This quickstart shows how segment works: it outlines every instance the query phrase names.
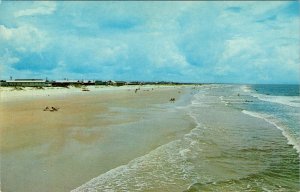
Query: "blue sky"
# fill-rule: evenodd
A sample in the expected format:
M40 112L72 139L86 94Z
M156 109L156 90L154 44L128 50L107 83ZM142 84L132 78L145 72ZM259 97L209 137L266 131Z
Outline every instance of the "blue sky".
M197 82L270 83L299 83L300 73L300 24L299 1L289 1L257 2L253 1L241 2L204 1L180 2L113 2L94 1L84 2L77 1L47 2L14 2L2 1L0 5L0 71L1 79L17 78L80 79L127 80Z

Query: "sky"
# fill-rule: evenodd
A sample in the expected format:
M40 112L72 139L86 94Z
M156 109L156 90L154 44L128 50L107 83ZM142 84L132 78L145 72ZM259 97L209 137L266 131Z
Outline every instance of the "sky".
M300 1L276 1L264 2L246 1L242 2L234 1L230 2L216 1L178 1L174 2L152 1L139 2L101 1L36 1L32 2L2 1L0 5L0 79L18 78L79 79L161 81L217 83L299 83L300 77Z

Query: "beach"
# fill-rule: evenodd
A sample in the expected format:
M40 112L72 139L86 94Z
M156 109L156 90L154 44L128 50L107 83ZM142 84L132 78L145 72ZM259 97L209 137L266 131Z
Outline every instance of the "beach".
M153 120L165 110L163 104L170 105L170 97L180 98L182 87L143 87L135 93L136 86L130 87L89 87L90 91L84 92L79 89L59 89L35 90L12 91L2 92L1 109L1 175L2 191L70 191L87 180L129 161L150 151L161 145L174 139L181 132L187 131L192 125L183 118L174 118L175 112L154 124ZM165 121L172 119L172 127L159 130ZM46 106L59 108L57 112L43 111L43 110ZM155 130L150 127L157 124Z
M88 92L73 88L17 91L1 91L1 99L1 191L145 191L299 191L299 158L297 138L298 131L292 132L299 125L291 120L286 123L278 117L275 121L257 109L262 106L267 107L271 113L275 103L265 103L249 91L250 86L234 85L204 85L202 86L147 86L137 87L133 86L115 87L90 87ZM300 111L295 105L288 109L281 104L277 106L296 114ZM46 106L59 108L58 111L44 111ZM175 98L175 102L170 102L170 98ZM292 102L299 97L292 97Z

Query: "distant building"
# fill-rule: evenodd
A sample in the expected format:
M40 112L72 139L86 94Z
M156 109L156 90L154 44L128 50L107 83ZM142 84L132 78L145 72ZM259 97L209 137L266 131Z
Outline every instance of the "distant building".
M142 83L143 82L135 81L133 81L131 82L126 83L129 85L141 85Z
M89 80L85 80L81 81L82 85L95 85L95 81Z
M107 82L106 81L102 81L96 80L95 83L95 85L107 85Z
M51 85L48 81L41 79L17 79L13 80L1 81L0 84L2 86L12 86L29 87L46 87Z
M125 81L118 81L114 82L117 83L114 85L119 86L123 86L127 84L127 82Z
M107 80L107 85L109 85L116 86L117 85L116 81L110 80L108 82Z
M75 86L77 85L81 85L81 82L78 80L55 80L57 81L52 81L51 84L53 87L67 87L71 85Z
M110 80L106 82L106 85L117 86L122 86L127 84L127 82L125 81L116 81Z

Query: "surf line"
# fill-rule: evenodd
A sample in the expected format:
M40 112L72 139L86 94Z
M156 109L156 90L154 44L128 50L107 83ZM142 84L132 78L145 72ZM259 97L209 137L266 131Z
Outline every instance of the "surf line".
M285 129L281 127L277 124L271 120L264 116L268 116L263 114L262 114L245 110L243 110L241 111L245 114L253 117L262 119L268 123L274 126L281 131L283 136L288 140L288 144L293 146L293 147L297 152L299 155L300 157L300 147L295 140Z

